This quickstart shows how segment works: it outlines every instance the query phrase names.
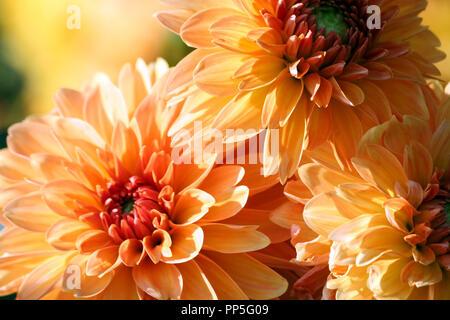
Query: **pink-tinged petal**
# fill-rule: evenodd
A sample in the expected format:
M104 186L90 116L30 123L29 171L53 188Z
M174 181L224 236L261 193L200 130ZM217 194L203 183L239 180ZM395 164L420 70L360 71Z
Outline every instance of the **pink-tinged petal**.
M17 300L35 300L39 299L51 290L56 283L60 280L68 263L75 253L70 251L70 253L52 258L40 265L27 275L19 289L17 295Z
M170 10L157 12L154 16L163 26L175 33L180 33L180 30L185 21L192 15L193 11L191 10L180 9L178 10Z
M193 223L197 221L203 217L208 211L210 207L214 205L215 199L209 194L201 190L197 189L190 189L177 196L175 207L172 214L172 220L177 224L188 224Z
M204 255L200 254L195 260L195 261L204 273L209 282L212 286L214 290L217 295L218 299L223 300L248 300L247 296L237 284L224 269L223 269L212 260Z
M288 289L288 282L281 276L271 269L245 253L231 255L214 252L208 252L208 257L212 259L231 276L231 277L250 298L260 300L277 298L283 294Z
M43 199L49 208L60 215L72 218L77 218L78 215L90 212L100 211L102 207L98 195L84 186L77 182L69 180L58 180L46 184L42 189Z
M206 49L208 48L212 48L215 46L212 42L213 38L209 31L211 25L215 22L224 17L239 13L238 11L231 9L220 7L222 8L209 8L198 12L185 21L180 30L180 35L185 43L193 47Z
M7 141L8 147L12 152L25 157L29 157L35 153L42 153L66 156L60 145L54 135L50 126L37 122L39 118L23 122L16 124L9 128Z
M23 182L25 177L30 178L34 178L38 177L38 173L31 165L30 160L12 153L9 149L0 150L0 177L6 181L17 182Z
M121 263L119 256L119 246L111 246L109 247L101 248L90 255L86 267L86 274L89 276L101 276L111 271Z
M90 229L88 225L81 222L77 220L71 219L60 219L47 230L46 235L47 242L56 248L60 250L72 250L76 248L76 243L78 236Z
M183 279L184 283L189 284L184 286L181 296L181 300L217 300L218 298L213 288L206 275L196 262L194 260L176 265L181 274Z
M194 259L199 253L203 246L204 240L204 233L201 227L192 224L190 225L175 228L171 233L171 238L172 244L170 248L171 252L171 256L164 256L160 259L166 263L173 264L179 264Z
M176 266L163 263L154 264L148 258L139 265L133 268L132 274L137 286L147 294L159 300L176 299L180 299L183 287L183 280L182 275Z
M83 115L83 109L85 101L84 95L81 92L69 89L59 89L56 95L54 95L53 99L55 103L57 109L60 115L64 117L75 118L82 119Z
M60 218L62 218L53 212L43 203L41 194L40 192L36 192L18 198L8 203L4 210L4 214L11 222L20 227L31 231L40 232L44 232Z
M204 249L225 253L238 253L256 251L268 246L270 243L270 239L262 233L257 231L258 226L241 226L209 223L201 226L205 234Z

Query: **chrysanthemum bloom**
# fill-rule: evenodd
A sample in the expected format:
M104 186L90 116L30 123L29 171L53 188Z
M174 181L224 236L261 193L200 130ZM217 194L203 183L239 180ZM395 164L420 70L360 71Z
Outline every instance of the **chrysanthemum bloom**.
M0 293L7 294L18 291L18 299L59 299L72 298L119 299L267 299L279 297L286 289L286 280L247 253L270 245L271 233L263 234L255 218L259 218L267 226L264 214L252 215L242 209L249 195L249 188L238 184L251 180L240 166L216 166L213 155L201 164L178 164L173 161L170 140L166 133L177 113L178 105L165 105L164 94L168 75L163 76L152 88L153 81L164 68L161 61L152 72L140 61L135 72L130 66L124 67L119 80L119 90L104 76L99 76L82 91L61 90L56 98L56 110L50 115L30 118L10 128L7 148L0 153L1 207L8 226L0 235Z
M414 116L407 116L401 121L395 118L368 131L361 142L357 156L352 159L355 174L339 171L331 165L309 164L302 166L299 171L300 177L314 195L304 208L303 217L307 225L322 238L332 242L329 254L329 265L332 277L327 284L328 289L337 289L336 298L344 299L450 299L450 223L449 219L450 197L450 156L450 104L448 100L443 106L433 111L434 121L427 122ZM324 246L319 248L309 248L308 254L320 256L327 253Z
M278 166L282 183L295 173L300 162L303 149L316 147L326 140L330 140L342 167L349 166L359 141L365 130L389 120L393 114L400 116L407 114L425 119L429 117L421 87L425 77L440 75L433 63L442 59L444 55L435 48L440 44L436 37L422 25L418 14L427 7L425 0L234 0L161 0L175 6L176 10L161 12L156 16L166 27L180 34L186 43L198 49L184 60L177 69L179 81L188 84L187 78L193 74L193 81L202 93L196 93L196 98L188 101L187 113L197 116L203 113L203 119L213 127L221 129L236 128L260 130L264 128L281 128L279 157L266 155L267 167Z

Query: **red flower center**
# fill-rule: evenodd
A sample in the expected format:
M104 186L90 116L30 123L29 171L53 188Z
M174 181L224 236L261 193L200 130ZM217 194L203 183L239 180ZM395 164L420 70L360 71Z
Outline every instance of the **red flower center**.
M292 1L284 0L275 1L272 10L262 8L260 12L266 24L280 33L286 46L285 53L286 60L291 63L291 75L299 79L309 72L319 73L325 77L337 76L343 74L345 66L353 62L352 71L352 80L366 76L367 72L361 66L355 65L366 59L381 57L387 52L381 48L371 48L372 43L388 20L396 14L396 7L380 16L380 28L368 28L368 21L371 15L368 11L369 0L299 0L289 7ZM361 68L360 72L354 72L357 67Z
M120 243L126 239L142 239L147 236L152 234L154 230L159 229L170 231L169 214L173 206L174 196L173 189L169 186L165 186L161 190L152 183L141 177L133 176L125 183L109 182L106 190L101 190L98 192L105 209L100 215L101 220L105 229L116 243Z

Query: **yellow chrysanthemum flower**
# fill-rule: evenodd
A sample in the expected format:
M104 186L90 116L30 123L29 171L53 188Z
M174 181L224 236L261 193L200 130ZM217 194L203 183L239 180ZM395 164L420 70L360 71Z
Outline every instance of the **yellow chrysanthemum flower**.
M442 90L426 91L436 100L435 108L430 109L431 119L427 122L414 116L405 116L401 121L395 118L368 131L361 141L357 155L352 160L353 172L339 171L335 165L320 161L300 167L299 176L314 197L305 204L303 218L309 228L315 232L322 241L297 243L298 261L305 261L312 257L317 258L329 254L329 265L331 276L327 283L327 289L336 291L336 299L450 299L450 212L450 99L446 96L441 106L437 107L443 95ZM294 190L291 185L290 192L300 198L303 193L301 188Z
M18 299L64 299L73 298L114 299L269 299L278 297L286 291L287 281L267 266L248 254L264 248L274 241L286 240L286 231L269 222L269 212L252 210L250 203L244 208L249 197L267 197L274 182L263 183L258 176L257 190L246 186L253 183L251 175L240 166L216 165L215 156L209 156L203 163L177 163L173 160L171 140L166 134L179 111L179 105L166 105L165 92L171 72L162 60L148 66L140 59L134 70L129 64L122 70L117 88L105 75L99 75L80 92L67 89L60 90L55 98L56 108L51 114L30 118L9 128L8 148L0 151L1 221L6 227L0 234L0 295L18 292Z
M436 49L440 42L421 22L418 14L426 8L426 0L284 0L280 1L270 0L163 0L177 9L161 12L156 16L166 27L180 34L186 43L198 49L178 66L179 83L188 84L191 74L197 90L193 87L195 97L189 100L185 112L194 117L206 113L202 119L210 126L220 129L238 128L259 130L281 128L279 135L279 155L266 155L267 168L278 167L283 184L295 173L300 162L303 149L316 147L327 140L332 140L334 150L343 167L350 165L349 160L354 154L359 141L365 130L389 120L393 114L398 116L411 115L428 120L429 116L422 88L425 77L440 75L433 63L442 59L444 55Z

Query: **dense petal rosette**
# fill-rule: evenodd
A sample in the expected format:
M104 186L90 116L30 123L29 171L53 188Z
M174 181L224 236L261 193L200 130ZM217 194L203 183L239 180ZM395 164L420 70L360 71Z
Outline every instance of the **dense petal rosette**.
M350 158L355 155L359 140L365 131L390 119L393 114L397 116L412 115L426 120L430 117L426 104L424 89L426 78L440 75L433 63L443 59L443 54L436 48L440 42L428 29L421 25L420 12L426 8L426 0L280 0L224 0L197 1L187 0L174 1L162 0L172 6L173 10L161 12L156 15L162 24L180 35L187 44L197 49L176 67L175 87L186 86L204 98L188 100L184 109L183 125L187 125L186 116L195 121L200 113L206 114L202 120L211 128L226 129L236 126L246 130L280 129L280 151L275 160L279 168L282 183L293 176L301 160L303 149L312 149L327 140L331 142L342 167L351 167Z
M283 294L287 286L286 280L267 266L250 256L251 252L266 248L280 233L268 220L269 212L263 210L252 216L244 208L251 192L251 198L274 185L273 181L259 178L258 191L241 183L253 181L242 166L216 165L215 155L208 155L199 165L194 162L178 163L173 159L171 141L167 133L179 111L180 103L167 105L165 95L172 72L162 60L148 66L140 60L135 69L128 65L122 69L118 88L104 75L99 75L81 91L62 89L55 97L56 109L48 115L30 118L9 128L8 148L0 152L0 168L2 221L7 227L0 233L0 294L18 293L18 299L65 299L69 298L126 299L272 299ZM72 279L75 274L79 275L78 281Z
M343 172L334 170L332 164L306 164L299 169L299 176L314 197L306 203L303 213L303 219L308 227L329 243L328 247L314 248L311 252L316 258L327 254L331 275L327 283L327 290L335 290L337 299L449 299L450 256L449 237L450 233L449 214L450 199L449 178L450 123L448 98L444 97L442 103L430 111L432 117L428 122L414 116L405 116L401 122L395 117L389 121L368 131L361 140L357 156L352 159L353 171ZM303 255L308 242L302 241L296 245L299 262L307 261L308 256ZM294 195L301 196L301 184L296 188L290 187ZM434 98L443 97L443 91L435 87Z

